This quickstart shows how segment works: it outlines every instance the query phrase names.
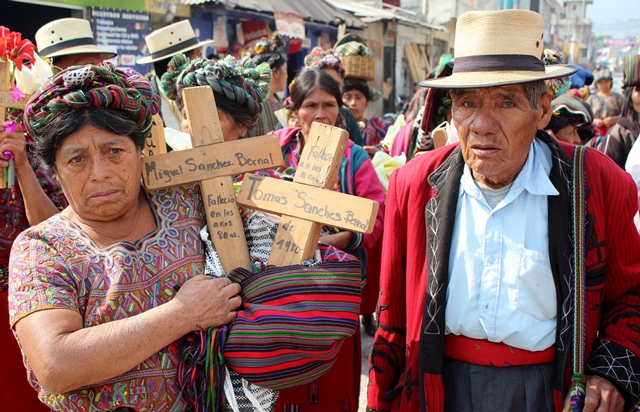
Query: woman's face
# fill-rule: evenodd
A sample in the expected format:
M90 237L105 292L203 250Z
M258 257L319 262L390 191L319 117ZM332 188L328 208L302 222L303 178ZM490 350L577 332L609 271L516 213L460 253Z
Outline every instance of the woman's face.
M635 86L631 96L633 104L634 109L640 116L640 86Z
M224 141L233 141L245 137L248 131L248 127L241 124L236 124L233 118L226 112L218 109L218 115ZM182 109L182 115L181 128L182 132L191 134L185 109Z
M575 126L570 124L559 130L557 133L551 133L557 140L577 145L582 143L580 137L578 133L578 128Z
M339 111L338 102L334 96L322 89L316 89L307 95L299 109L292 112L293 116L297 118L302 129L303 136L307 136L312 123L317 122L332 126L335 124Z
M288 78L288 74L286 68L287 68L286 64L283 64L278 67L274 69L272 75L272 79L270 83L271 91L275 93L283 92L286 87Z
M72 209L81 219L104 222L114 220L135 209L140 191L141 169L141 150L135 146L132 138L87 125L66 137L55 153L55 168L62 187Z
M343 93L342 98L347 108L351 111L355 118L359 121L363 119L365 110L367 106L367 100L364 94L358 90L354 89L347 92Z
M611 89L612 84L612 80L608 79L602 79L597 82L596 85L599 91L606 93L607 92Z

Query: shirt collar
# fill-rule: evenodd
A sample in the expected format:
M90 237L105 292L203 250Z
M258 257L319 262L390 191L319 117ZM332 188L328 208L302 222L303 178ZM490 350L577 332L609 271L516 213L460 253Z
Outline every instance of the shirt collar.
M507 203L513 200L524 190L534 195L544 195L551 196L560 194L550 181L549 176L551 169L551 152L549 148L536 137L530 147L527 159L522 169L516 178L509 192L503 201ZM477 199L485 199L474 181L469 167L465 164L461 180L461 184L460 197L465 193Z

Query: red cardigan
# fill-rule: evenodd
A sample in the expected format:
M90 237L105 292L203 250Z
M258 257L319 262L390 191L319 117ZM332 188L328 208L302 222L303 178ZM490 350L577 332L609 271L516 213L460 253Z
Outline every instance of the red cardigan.
M464 162L458 145L450 145L415 158L392 174L388 191L382 256L381 293L378 305L379 326L370 358L368 408L378 411L444 411L444 395L442 380L445 311L449 253L460 181ZM588 195L586 279L587 289L587 364L585 373L603 376L615 383L630 406L640 393L640 239L632 219L638 208L637 189L631 178L608 158L595 150L588 150L586 160ZM549 197L549 251L557 292L558 314L572 313L572 302L569 298L571 241L571 205L569 187L573 146L557 142L540 131L537 136L551 148L553 158L550 179L561 195ZM560 411L570 375L572 316L560 316L558 320L554 371L554 398L556 409Z

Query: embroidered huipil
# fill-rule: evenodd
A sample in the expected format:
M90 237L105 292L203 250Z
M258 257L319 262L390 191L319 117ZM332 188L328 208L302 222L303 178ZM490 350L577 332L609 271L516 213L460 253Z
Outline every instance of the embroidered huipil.
M82 316L84 328L137 315L169 301L175 296L176 286L197 275L204 274L204 248L199 235L200 228L205 224L201 196L197 186L182 186L150 193L148 198L157 220L157 229L135 243L122 242L103 248L98 247L76 224L59 214L25 231L16 239L11 254L9 284L9 309L11 326L29 314L46 309L67 309L76 311ZM37 379L26 360L29 383L39 392L40 400L56 411L81 411L86 412L112 410L125 405L139 411L180 411L189 409L181 397L177 379L178 359L170 344L124 374L102 382L62 394L53 394L40 387Z
M559 194L548 178L551 167L551 151L536 139L531 146L526 163L503 200L492 211L474 181L467 166L463 172L451 247L449 281L447 292L446 321L447 332L478 339L485 339L532 351L544 350L555 343L556 313L555 288L549 260L548 241L548 216L547 197Z

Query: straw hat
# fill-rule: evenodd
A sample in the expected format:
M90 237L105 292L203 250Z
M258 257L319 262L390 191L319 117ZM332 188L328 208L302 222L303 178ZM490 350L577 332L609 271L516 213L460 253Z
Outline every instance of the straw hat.
M191 25L188 20L184 20L154 31L146 36L145 40L151 55L140 59L135 63L142 64L151 63L206 45L213 43L215 40L207 40L199 42Z
M36 32L35 37L38 53L43 56L49 58L77 54L101 54L103 59L108 59L116 56L117 54L111 50L101 49L97 46L89 21L77 18L64 18L50 22L43 26Z
M420 82L421 86L437 88L459 88L488 87L529 82L573 75L577 69L561 64L545 66L541 59L544 50L543 33L543 21L539 14L526 10L502 10L500 11L474 11L463 13L457 21L455 39L454 69L451 76L435 79L430 79Z

